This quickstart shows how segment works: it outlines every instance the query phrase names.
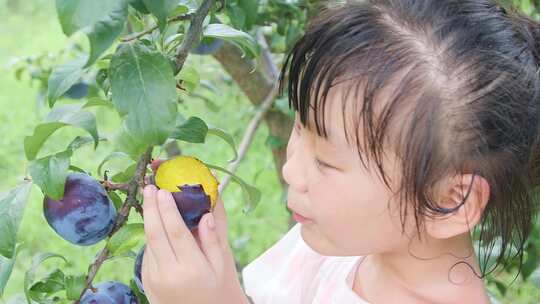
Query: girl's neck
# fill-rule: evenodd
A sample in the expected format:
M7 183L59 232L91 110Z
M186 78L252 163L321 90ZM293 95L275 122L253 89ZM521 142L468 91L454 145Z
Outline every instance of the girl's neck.
M374 303L489 303L483 280L477 277L471 267L479 276L480 272L470 237L468 233L444 240L428 239L423 242L413 242L398 252L390 252L366 256L357 269L353 288L355 292L368 301Z

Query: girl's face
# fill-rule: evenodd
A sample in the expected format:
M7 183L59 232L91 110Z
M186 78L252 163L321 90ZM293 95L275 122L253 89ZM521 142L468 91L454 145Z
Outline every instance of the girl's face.
M301 233L304 240L312 249L324 255L339 256L354 256L393 251L407 244L409 239L401 233L401 224L399 214L399 207L391 192L380 179L374 166L370 164L368 171L361 163L356 147L348 146L345 135L341 105L340 90L331 89L329 93L327 103L326 124L328 139L316 136L313 113L309 115L309 123L311 131L301 125L298 113L296 114L295 125L289 140L287 150L287 161L282 170L283 176L288 185L288 209L308 219L301 227ZM396 163L392 158L384 157L385 172L389 178L393 189L395 189L394 181L398 173Z

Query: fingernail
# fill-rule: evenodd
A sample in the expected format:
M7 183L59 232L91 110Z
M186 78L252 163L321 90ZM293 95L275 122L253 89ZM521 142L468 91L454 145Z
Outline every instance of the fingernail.
M215 228L215 224L213 215L210 213L208 216L207 223L208 227L212 230L216 229Z

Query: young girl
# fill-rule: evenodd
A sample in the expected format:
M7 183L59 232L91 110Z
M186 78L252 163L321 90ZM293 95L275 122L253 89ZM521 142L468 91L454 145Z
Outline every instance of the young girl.
M492 0L373 0L341 3L324 10L313 20L286 60L281 77L282 88L287 71L290 103L296 112L295 127L288 142L287 161L281 172L288 185L288 206L298 223L282 239L243 270L245 292L237 279L233 256L227 240L225 213L221 201L213 214L204 215L195 238L182 222L170 194L151 186L144 188L145 227L148 243L143 265L143 281L150 303L248 303L247 294L255 304L303 303L490 303L482 278L494 268L486 269L475 254L471 231L479 224L479 239L490 249L497 242L502 251L494 253L498 266L508 260L513 245L521 258L524 243L531 230L534 213L532 190L538 183L540 96L540 25L516 13L508 12Z

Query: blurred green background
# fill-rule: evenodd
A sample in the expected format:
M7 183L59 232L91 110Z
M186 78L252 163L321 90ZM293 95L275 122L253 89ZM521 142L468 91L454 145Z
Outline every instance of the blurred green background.
M32 85L26 75L19 82L9 64L13 58L59 52L70 41L63 35L57 20L53 0L0 0L0 135L0 192L11 189L27 175L26 169L27 165L23 150L23 138L31 134L34 127L46 113L46 109L41 109L37 101L38 93L36 84ZM278 240L288 229L288 214L270 151L266 146L268 130L263 124L259 129L254 142L236 174L260 189L262 193L262 201L254 212L247 214L242 213L243 199L241 189L235 184L231 184L222 196L229 216L230 238L239 265L244 266ZM4 295L4 301L22 292L25 271L29 268L32 256L39 252L56 252L70 259L68 264L53 259L44 263L38 273L38 277L59 266L68 274L84 274L96 253L103 247L104 242L88 247L77 247L61 239L47 224L42 214L42 193L34 186L23 220L19 234L19 240L25 244L17 259L14 271ZM188 61L197 65L204 77L209 75L221 94L210 96L218 106L216 112L209 111L201 99L187 99L182 114L187 117L195 115L212 124L227 130L239 142L246 126L255 110L212 57L191 56ZM209 137L208 143L202 145L181 143L182 153L194 155L207 162L225 167L232 154L229 147L217 138ZM518 278L509 286L506 296L502 297L492 285L488 287L499 298L501 303L540 303L540 291L529 282L525 283ZM116 280L128 283L132 276L133 258L120 258L105 262L94 281ZM98 163L113 150L110 144L103 142L95 152L90 144L74 153L72 164L92 172L96 176ZM108 138L119 126L120 119L111 111L99 108L91 108L96 112L100 134ZM47 143L44 150L51 151L58 147L65 147L75 135L86 135L83 131L70 128L64 128L55 133ZM123 168L127 165L120 160L112 160L107 169L114 171ZM500 279L509 284L514 276L505 276ZM140 221L139 216L132 212L133 220ZM155 157L166 155L157 151ZM80 36L72 39L83 41Z

